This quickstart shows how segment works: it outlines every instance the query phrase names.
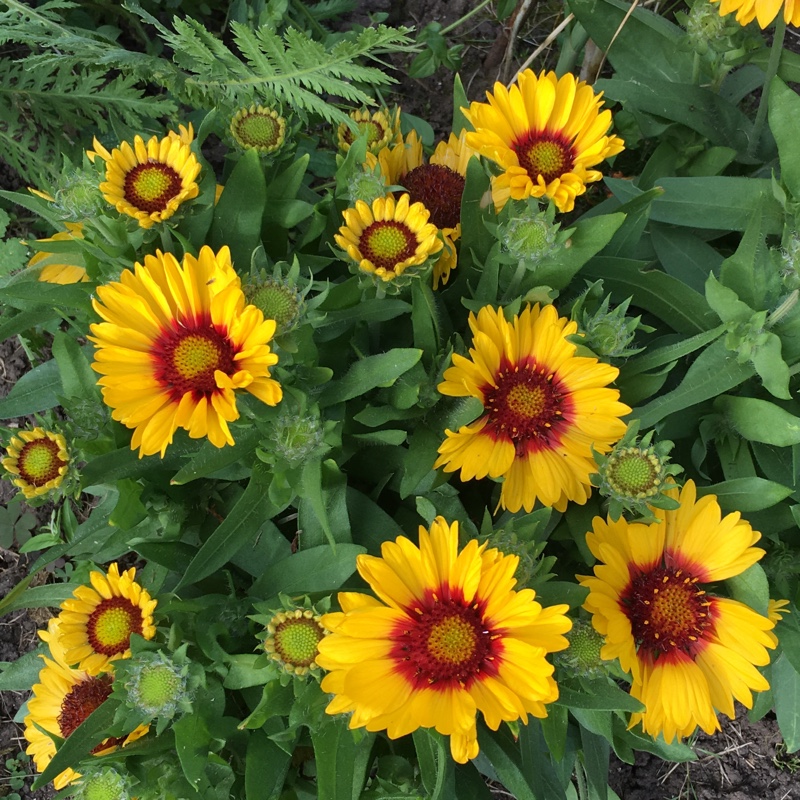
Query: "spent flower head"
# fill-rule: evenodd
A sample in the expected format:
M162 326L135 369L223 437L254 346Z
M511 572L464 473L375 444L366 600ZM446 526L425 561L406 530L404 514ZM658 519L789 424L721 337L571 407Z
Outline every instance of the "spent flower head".
M632 514L646 522L654 522L652 507L671 510L677 507L676 501L664 493L675 485L667 478L683 471L679 465L669 464L669 453L674 443L665 440L651 445L654 431L650 431L637 442L638 420L629 425L625 435L607 455L593 453L600 471L590 477L592 482L608 500L610 518L617 521L624 511Z

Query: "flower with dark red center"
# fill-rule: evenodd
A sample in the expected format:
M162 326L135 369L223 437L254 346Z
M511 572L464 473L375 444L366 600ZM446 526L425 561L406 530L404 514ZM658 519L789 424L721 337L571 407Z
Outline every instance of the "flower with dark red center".
M105 321L91 326L91 340L97 345L94 369L104 376L99 380L105 401L113 410L112 416L134 430L131 446L140 450L140 455L163 454L179 427L187 430L191 438L207 437L218 448L234 442L227 423L238 419L235 390L244 389L271 406L279 403L282 393L280 385L270 377L270 369L277 361L268 344L275 331L276 321L265 319L261 310L246 303L239 278L231 264L229 248L224 247L216 254L208 247L203 247L196 258L186 253L180 265L172 254L156 253L135 266L135 272L123 271L120 282L98 287L94 308Z
M340 150L347 152L357 136L366 135L368 152L375 153L393 142L402 141L402 136L400 132L400 109L396 108L393 112L386 108L382 108L373 112L363 109L350 112L349 116L355 123L358 133L356 134L348 124L340 123L338 130L337 137Z
M475 130L467 134L468 145L500 166L504 172L492 181L493 200L498 209L503 207L509 198L549 197L561 212L572 211L576 197L586 192L586 184L602 179L602 173L590 168L620 152L624 145L619 137L607 134L611 121L611 111L601 111L602 93L595 95L591 86L567 73L559 79L554 72L535 74L530 69L519 74L517 84L508 89L501 83L496 83L492 92L487 92L488 103L473 102L464 112Z
M21 489L24 496L29 499L48 493L61 485L69 469L70 458L64 436L38 427L30 431L20 431L18 435L13 437L7 449L7 455L2 461L3 468L12 475L12 482Z
M286 121L275 110L271 108L253 104L248 108L242 108L236 113L231 121L230 128L231 133L238 145L244 149L254 149L263 154L271 153L280 148L285 138Z
M410 204L409 195L404 193L396 203L391 195L376 199L371 207L362 201L357 201L356 206L343 212L345 223L334 237L336 242L361 269L385 282L394 280L411 268L424 264L429 257L442 249L442 243L437 237L437 228L428 222L429 213L420 203Z
M632 716L631 724L641 723L645 732L655 736L662 733L667 742L692 734L698 726L709 734L719 729L717 711L734 718L734 699L752 708L752 691L764 691L770 686L756 668L769 662L768 650L777 644L771 629L775 623L740 602L708 593L707 584L737 576L764 556L764 550L753 546L761 536L736 512L723 517L716 497L708 494L697 501L695 484L689 480L680 493L676 488L667 493L680 504L676 510L651 509L658 521L650 525L595 517L586 543L600 563L594 567L594 575L580 580L590 591L584 607L593 614L593 627L606 638L601 654L604 659L618 658L623 669L632 675L631 695L643 703L645 710Z
M91 586L78 586L74 591L73 596L62 603L60 618L60 637L66 663L73 665L93 676L108 669L110 661L130 656L130 638L133 633L151 640L155 634L152 612L158 604L141 585L135 582L136 568L131 568L120 574L117 563L112 563L107 574L94 570L90 575Z
M28 702L28 714L25 719L25 736L29 743L26 752L32 757L37 770L42 773L56 753L54 741L43 731L48 731L59 737L68 738L111 694L113 678L111 674L89 675L83 671L70 668L66 661L61 636L60 621L52 618L47 631L41 631L39 635L49 646L49 656L41 656L45 665L39 673L39 682L32 687L33 695ZM146 734L148 726L140 726L126 737L106 739L91 751L97 756L110 753L120 745L124 746ZM55 790L60 790L81 777L69 767L54 779Z
M446 370L438 391L453 397L478 397L485 410L479 419L455 432L448 430L434 466L449 472L461 470L461 480L504 477L499 504L512 511L531 511L537 500L563 511L569 501L584 504L592 491L589 476L597 470L591 449L605 454L626 430L620 418L631 410L618 401L619 393L607 387L617 376L618 370L593 358L575 357L576 346L565 338L577 330L577 324L559 316L553 306L527 308L509 324L500 309L485 307L468 319L474 338L471 360L454 353L453 366Z
M572 627L564 605L542 608L531 589L513 590L519 557L505 555L473 540L458 552L458 524L436 517L429 530L419 528L419 549L405 537L381 545L381 557L357 556L358 571L380 600L353 591L338 594L342 613L323 615L322 622L332 633L319 642L318 664L329 672L322 681L322 689L336 695L326 710L330 714L351 713L350 728L385 729L392 739L429 726L449 737L453 759L462 764L478 755L476 712L482 712L487 725L495 731L503 721L547 716L545 705L557 699L558 692L546 654L568 647L564 634Z
M457 255L455 243L461 236L460 214L467 167L470 159L476 152L466 146L466 130L458 137L451 133L447 142L439 142L430 160L426 164L421 141L413 129L405 139L396 144L385 147L375 155L367 154L366 166L370 171L379 168L382 177L388 184L401 185L409 192L411 203L420 202L430 212L430 222L438 227L444 245L433 271L433 289L438 288L439 283L446 284L451 270L457 266Z
M180 134L171 132L164 138L152 137L145 143L141 136L136 136L132 147L127 141L110 152L95 138L93 144L94 150L87 152L92 162L99 155L106 163L106 181L99 187L105 199L120 212L136 219L142 228L148 228L173 216L182 203L198 196L199 189L196 179L200 171L200 165L190 148L193 132L181 126Z

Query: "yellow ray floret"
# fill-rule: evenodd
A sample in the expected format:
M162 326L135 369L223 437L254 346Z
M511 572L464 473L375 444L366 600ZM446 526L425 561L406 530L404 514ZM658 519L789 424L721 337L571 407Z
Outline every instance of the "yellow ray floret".
M593 575L580 580L590 591L584 607L593 614L593 626L606 640L600 656L607 659L618 658L623 669L632 675L631 695L644 703L644 711L631 716L631 726L641 723L645 732L655 737L662 733L667 742L690 735L699 727L709 734L719 729L718 711L734 718L734 699L751 709L753 691L764 691L770 687L757 668L769 662L768 648L774 648L777 642L771 631L775 623L740 602L709 594L705 584L737 576L764 556L764 550L753 546L761 536L736 512L723 517L716 496L707 495L697 500L695 483L688 481L681 492L673 488L668 494L681 502L675 511L653 510L658 522L648 525L596 517L585 540L598 562Z
M559 316L553 306L535 306L526 308L509 323L501 310L486 306L468 320L474 337L469 359L455 353L438 391L452 397L476 397L484 405L484 414L476 421L455 431L446 430L435 466L450 472L460 470L462 480L504 477L499 504L512 511L531 511L538 500L563 512L569 500L583 505L591 494L590 474L597 470L591 451L608 452L627 428L620 418L631 409L618 401L619 392L606 387L617 377L618 370L593 358L575 356L576 346L565 338L577 331L577 324Z
M426 726L450 737L451 755L461 764L478 755L476 715L479 710L490 728L496 730L502 722L547 716L546 704L558 699L558 689L545 655L569 646L564 634L572 627L564 605L542 608L531 589L514 590L518 556L507 556L474 540L458 551L458 525L437 517L429 529L419 528L419 548L404 536L382 545L380 558L361 555L357 561L358 571L379 599L351 591L338 595L342 612L325 615L321 621L332 633L319 642L318 664L328 671L321 688L335 696L327 708L329 714L350 713L350 728L366 727L368 731L386 730L389 738L398 738Z
M270 369L278 360L268 345L274 334L276 322L265 318L258 308L247 304L227 246L216 253L204 246L196 258L187 253L180 264L173 255L159 252L121 274L120 282L98 287L94 308L104 322L91 325L91 339L97 347L93 368L103 376L99 381L105 402L113 409L112 417L134 430L131 448L139 448L140 456L165 452L178 428L187 430L191 438L208 438L217 448L234 442L227 423L239 419L235 391L244 389L271 406L279 403L283 394L279 383L270 377Z
M607 133L612 121L610 110L601 111L602 93L595 95L592 87L568 73L558 78L554 72L541 72L537 77L531 69L519 74L517 83L509 89L497 82L492 92L487 92L488 103L473 102L468 109L461 109L476 130L466 136L467 145L498 164L502 172L492 183L493 198L496 206L501 209L509 198L549 197L561 212L572 211L576 197L584 193L587 184L601 179L602 174L591 167L625 149L621 138Z

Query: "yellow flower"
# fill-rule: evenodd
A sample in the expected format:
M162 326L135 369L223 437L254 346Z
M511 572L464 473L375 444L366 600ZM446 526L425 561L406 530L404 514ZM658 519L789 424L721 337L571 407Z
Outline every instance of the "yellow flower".
M373 112L363 109L350 112L349 116L356 123L359 135L366 133L368 151L375 153L392 142L402 142L402 136L400 129L400 109L396 108L393 113L386 108L382 108ZM356 136L347 124L341 123L338 128L337 141L340 150L347 152L354 141Z
M781 621L784 615L791 613L789 607L791 601L784 599L778 600L770 599L768 603L768 610L767 615L768 619L776 625ZM768 631L768 635L773 643L773 647L777 647L778 639L773 631Z
M275 331L275 320L265 320L260 310L246 303L239 278L232 266L229 249L224 246L217 255L206 245L196 258L187 253L179 264L173 255L159 252L121 274L120 282L98 287L94 308L104 321L90 326L97 353L92 367L103 376L99 381L106 404L113 409L112 417L134 430L131 446L139 449L139 456L165 452L178 428L186 429L192 438L207 437L217 448L234 442L227 423L238 418L235 389L245 389L269 405L276 405L282 397L281 385L270 377L269 367L278 361L268 345Z
M14 476L12 483L20 488L25 498L30 499L47 493L60 486L69 469L70 458L65 439L63 435L37 427L30 431L20 431L18 436L13 436L2 464L5 470Z
M446 472L461 470L461 480L504 476L499 504L512 511L533 509L536 499L563 512L569 500L583 505L591 494L590 474L597 471L591 448L605 454L627 429L620 417L630 412L630 407L618 402L619 392L605 387L617 377L618 370L593 358L575 357L576 346L565 338L577 331L577 323L559 317L553 306L538 307L527 307L509 323L501 310L487 306L468 318L474 339L469 359L454 353L453 366L446 370L438 391L451 397L478 397L486 411L478 420L454 432L447 430L434 467L443 467Z
M618 660L632 678L631 695L642 702L646 710L631 717L631 726L641 722L645 732L655 737L661 732L667 742L692 734L698 726L709 734L719 729L717 711L734 718L734 698L750 709L753 691L764 691L770 686L756 668L770 662L766 648L774 648L773 622L740 602L708 594L705 584L726 580L741 573L765 555L763 550L752 546L761 538L737 512L723 516L716 497L709 494L696 501L696 485L689 480L680 492L675 488L669 494L681 503L676 511L652 510L659 521L650 525L594 517L593 530L586 537L591 552L601 563L594 567L594 574L579 581L591 591L584 605L593 615L593 627L607 639L600 657Z
M718 0L711 0L711 2L720 2L719 14L723 16L736 11L736 21L744 26L756 19L761 29L765 29L776 17L783 6L783 18L787 25L800 26L800 2L796 0L758 0Z
M602 93L595 95L591 86L567 73L559 79L554 72L542 72L538 77L529 69L519 75L518 83L509 90L500 83L495 84L493 93L487 92L488 103L473 102L464 112L475 129L466 139L468 145L501 167L504 173L493 179L493 199L498 209L503 207L509 198L550 197L561 212L572 211L576 197L586 192L586 184L602 179L602 173L589 168L625 149L621 138L606 134L611 124L611 111L600 111Z
M42 269L38 277L38 281L64 285L90 281L83 265L60 263L48 263ZM40 243L66 241L83 238L83 227L82 223L65 222L66 231L59 231L51 237L35 240ZM35 267L45 260L51 261L59 256L40 249L29 260L28 267Z
M367 153L366 166L371 170L379 164L381 173L390 185L400 184L408 191L411 203L421 202L430 213L430 222L439 228L443 243L442 253L433 268L433 289L448 282L450 273L458 264L455 243L461 236L460 212L467 168L470 158L477 153L466 145L466 130L458 137L451 133L448 142L440 142L426 165L421 143L415 131L411 131L403 142L385 147L375 155Z
M345 223L334 237L335 241L363 271L376 275L383 281L392 281L411 267L424 264L428 257L442 250L442 242L438 239L436 226L428 222L429 212L420 202L410 205L409 194L403 194L397 202L391 195L374 200L371 207L359 200L354 208L343 211Z
M133 146L126 141L109 153L95 137L93 144L94 149L86 152L92 162L99 155L106 163L106 181L99 187L105 199L121 213L133 217L142 228L148 228L171 217L184 201L195 198L200 191L196 180L201 168L190 148L193 132L191 124L188 130L180 125L180 134L172 132L160 140L154 135L146 144L140 135L135 136Z
M329 672L322 681L322 690L336 695L326 710L329 714L352 713L349 726L374 731L386 729L389 737L394 739L426 726L449 736L452 755L459 764L477 756L476 713L481 710L487 725L496 731L501 722L547 716L545 705L558 699L558 689L545 655L569 646L564 635L571 627L566 604L544 608L536 601L533 589L513 590L518 557L504 554L472 540L458 553L458 525L437 517L429 530L419 528L420 548L404 537L382 544L382 557L357 556L358 571L380 600L357 592L339 593L339 602L344 612L324 615L321 623L333 632L319 643L318 665Z
M230 131L236 142L244 149L254 149L264 155L275 151L284 143L286 122L274 109L258 105L252 104L249 108L240 108L230 122Z
M40 655L45 665L39 674L39 682L32 687L33 695L27 704L28 714L25 719L25 737L29 743L25 753L31 756L38 772L43 772L57 751L53 740L43 732L37 729L36 725L62 738L66 738L97 708L111 695L113 677L108 673L92 676L82 671L70 668L64 658L64 651L59 639L60 634L58 620L51 619L47 631L42 631L38 634L49 645L50 657ZM106 739L92 751L95 756L113 752L120 745L124 746L146 734L149 727L142 725L123 738ZM56 790L60 790L80 778L80 774L69 768L59 774L53 781Z
M120 575L117 563L112 563L107 574L94 570L90 575L91 586L78 586L71 597L61 604L60 625L60 643L63 647L65 663L73 665L91 675L106 671L113 660L130 657L130 636L135 633L148 640L153 638L156 632L152 615L157 603L141 585L135 582L136 568L130 568Z

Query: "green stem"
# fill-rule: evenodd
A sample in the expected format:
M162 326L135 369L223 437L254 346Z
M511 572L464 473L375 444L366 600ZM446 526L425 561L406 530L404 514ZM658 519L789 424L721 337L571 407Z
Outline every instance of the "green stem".
M699 83L700 69L700 57L699 53L695 51L693 55L692 72L692 76L691 81L693 85L697 85Z
M766 120L768 107L768 98L771 82L777 73L783 48L786 25L782 9L776 19L775 30L758 109L748 148L748 155L754 156L758 148L764 124Z
M503 301L507 300L514 299L517 291L527 270L527 265L524 259L520 259L514 275L513 275L508 287L503 296Z
M484 0L482 2L462 17L440 31L440 35L444 35L455 29L484 8L489 5L492 0Z

